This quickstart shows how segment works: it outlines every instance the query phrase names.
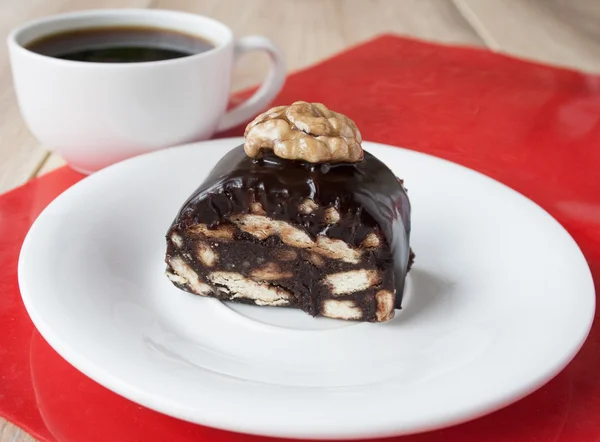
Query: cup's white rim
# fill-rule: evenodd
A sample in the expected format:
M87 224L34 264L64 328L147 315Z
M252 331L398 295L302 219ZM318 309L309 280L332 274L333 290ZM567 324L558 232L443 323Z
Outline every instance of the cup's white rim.
M10 31L7 37L7 44L10 50L28 57L32 57L41 61L77 68L112 69L136 69L159 65L163 66L184 63L203 58L208 58L232 45L234 37L231 29L222 22L207 16L187 12L161 9L125 8L121 9L93 9L55 14L30 21ZM190 18L204 23L208 23L221 29L227 35L222 42L215 41L207 36L215 47L203 52L175 59L144 62L138 63L106 63L68 60L51 57L37 53L26 48L17 41L22 33L39 26L65 19L82 19L101 16L107 17L114 16L152 16L156 17L165 16L172 18ZM174 29L167 25L163 26L157 25L156 28Z

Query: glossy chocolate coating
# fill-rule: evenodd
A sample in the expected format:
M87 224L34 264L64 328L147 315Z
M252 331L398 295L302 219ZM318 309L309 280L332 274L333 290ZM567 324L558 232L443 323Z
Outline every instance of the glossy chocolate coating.
M388 263L393 260L396 292L396 306L399 308L409 261L410 203L402 184L387 166L369 153L365 151L364 159L358 163L326 164L315 165L304 162L281 159L268 151L259 159L252 159L246 155L242 146L237 146L223 157L200 186L183 205L172 228L183 229L197 223L203 223L213 227L226 220L229 215L249 212L251 203L255 201L260 202L268 217L290 222L297 226L302 226L313 239L320 233L343 241L357 248L369 233L376 232L383 236L387 243L378 253L378 259ZM322 211L329 207L335 207L340 215L340 221L330 226L323 221ZM321 208L310 214L302 214L298 208L305 198L311 198Z

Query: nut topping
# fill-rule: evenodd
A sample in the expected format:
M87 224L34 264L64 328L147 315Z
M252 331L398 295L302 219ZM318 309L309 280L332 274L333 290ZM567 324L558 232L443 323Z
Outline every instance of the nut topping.
M246 140L244 146L246 154L253 158L257 157L262 149L271 149L276 156L285 159L306 161L312 163L349 163L358 162L363 159L362 140L360 132L354 122L344 115L330 110L321 103L310 103L302 101L298 101L289 106L279 106L272 108L256 117L246 128L245 133Z

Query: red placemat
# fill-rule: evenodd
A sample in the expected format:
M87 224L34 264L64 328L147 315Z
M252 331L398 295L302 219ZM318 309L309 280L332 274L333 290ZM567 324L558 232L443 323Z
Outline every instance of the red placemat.
M398 145L439 156L481 171L530 197L558 219L578 242L591 267L596 285L600 279L600 77L534 64L478 50L435 45L387 35L350 50L309 69L290 76L275 104L286 104L298 99L326 102L329 107L351 116L362 130L364 139ZM192 441L201 440L256 441L264 438L226 432L183 422L152 411L120 397L82 375L55 353L33 328L20 299L17 281L17 258L22 241L33 220L52 199L83 176L65 167L0 197L0 414L45 441L78 441ZM488 416L452 428L396 439L405 442L462 441L600 441L600 328L596 323L585 345L572 364L540 390L513 405ZM225 135L241 135L240 127Z

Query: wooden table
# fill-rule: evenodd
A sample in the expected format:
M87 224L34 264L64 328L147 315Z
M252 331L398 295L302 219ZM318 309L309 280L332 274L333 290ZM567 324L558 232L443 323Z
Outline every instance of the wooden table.
M274 40L285 51L289 70L301 68L378 34L391 32L438 42L482 47L516 56L593 72L600 72L600 1L596 0L278 0L162 0L0 0L0 33L3 39L10 29L28 20L46 15L80 9L122 7L174 9L209 15L230 25L237 35L262 34ZM48 152L29 133L20 116L13 89L6 47L3 43L0 47L0 194L65 163L61 158ZM233 89L239 89L257 83L262 79L267 67L266 57L252 55L241 60L234 74ZM13 425L0 419L0 442L33 441L31 437Z

